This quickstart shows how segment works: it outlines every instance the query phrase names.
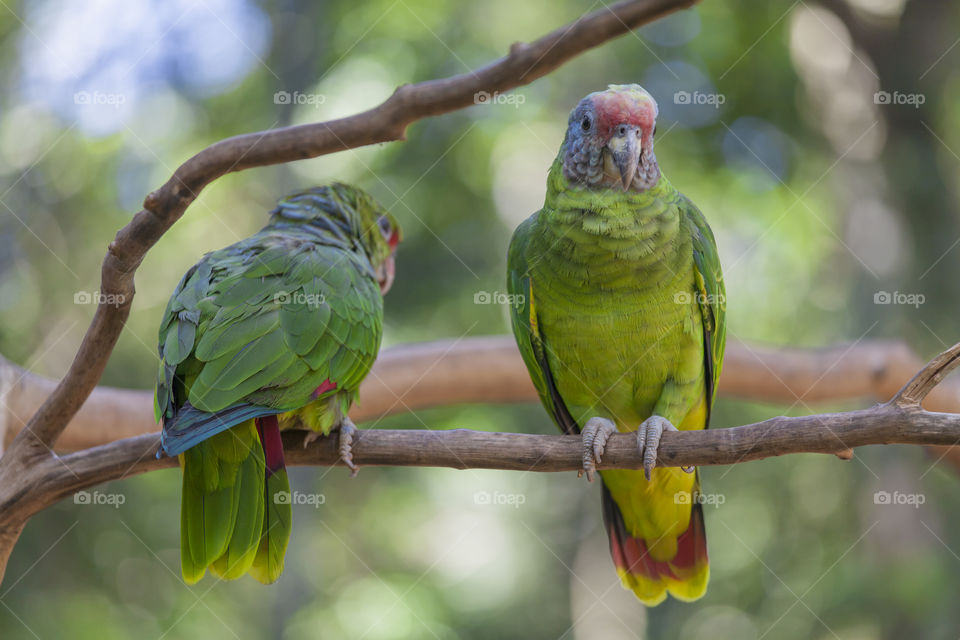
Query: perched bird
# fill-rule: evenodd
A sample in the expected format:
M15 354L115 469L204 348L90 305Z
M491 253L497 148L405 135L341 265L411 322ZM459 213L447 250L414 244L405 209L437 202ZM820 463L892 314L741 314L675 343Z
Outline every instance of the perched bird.
M365 192L337 182L281 199L263 230L228 247L208 254L185 274L170 299L159 328L160 365L155 396L155 416L163 421L162 450L169 456L179 455L183 472L181 510L181 562L184 581L195 584L208 569L225 580L248 573L264 584L279 578L291 529L291 501L280 430L302 426L312 431L306 441L340 427L340 455L355 472L349 446L355 428L346 415L377 355L382 335L383 295L393 282L395 249L402 235L395 219Z
M725 338L723 281L714 237L702 213L661 174L653 149L658 105L643 88L634 85L616 85L584 97L571 113L566 137L548 175L544 207L516 228L508 254L508 288L522 303L511 307L513 332L542 402L563 432L583 434L585 472L590 480L612 432L636 432L645 470L609 470L601 472L603 511L613 561L623 584L647 605L658 605L669 593L680 600L693 600L705 594L709 572L698 476L694 469L656 468L656 452L663 430L707 428L723 356Z

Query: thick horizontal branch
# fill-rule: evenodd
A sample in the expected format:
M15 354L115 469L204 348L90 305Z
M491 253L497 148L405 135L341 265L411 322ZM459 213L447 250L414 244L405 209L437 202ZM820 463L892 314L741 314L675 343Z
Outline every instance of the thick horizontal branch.
M925 411L917 405L960 360L960 343L933 360L887 402L864 410L797 417L777 417L758 423L733 428L663 434L657 463L662 466L726 465L794 453L842 454L858 446L885 444L954 445L960 442L960 415ZM576 436L493 433L456 429L452 430L361 430L353 446L353 458L356 465L422 466L539 471L574 471L582 467L582 441ZM40 473L50 488L29 504L13 503L0 508L34 510L44 507L75 491L110 480L177 465L172 458L154 458L160 442L157 434L146 434L39 462L33 472ZM337 436L321 439L303 448L303 432L284 433L288 465L342 465L337 450ZM615 434L607 445L600 468L640 469L643 463L633 434Z
M960 415L932 413L888 403L866 410L798 417L779 417L735 428L663 434L658 457L659 466L729 465L794 453L838 454L859 446L882 444L953 445L960 439ZM546 472L575 471L582 467L582 442L578 436L493 433L454 429L441 431L423 430L362 430L353 443L353 459L358 466L418 466ZM160 443L157 434L147 434L43 462L56 490L42 498L48 505L74 492L110 480L177 465L176 459L153 457ZM306 449L301 446L305 432L284 433L288 465L342 465L337 449L337 435L312 442ZM599 469L641 469L643 465L634 434L615 434L608 443Z
M728 348L720 386L721 394L775 403L807 403L896 396L901 387L906 396L929 394L924 403L931 409L960 412L960 386L956 379L947 379L931 390L953 364L954 353L948 350L908 384L910 374L920 368L919 360L905 345L896 342L865 341L855 345L816 350L758 348L732 342ZM384 350L361 389L360 402L350 414L357 422L375 422L385 416L414 410L465 403L537 402L536 394L511 337L503 336L403 345ZM917 411L912 399L904 409L894 405L854 412L774 419L745 427L664 436L660 459L667 464L728 464L797 452L840 453L859 445L899 443L947 446L960 442L954 416ZM32 513L77 490L103 482L176 465L170 458L155 459L158 443L150 392L98 387L70 425L61 444L86 450L43 461L42 475L49 489L39 502L19 506ZM414 465L558 471L580 468L581 460L577 437L482 433L466 431L362 431L354 457L360 465ZM0 380L8 380L4 401L11 430L22 424L54 383L6 363L0 369ZM300 434L287 434L296 442L287 450L290 464L330 465L339 463L332 440L321 440L305 450L298 446ZM641 465L630 435L614 437L603 465L634 469Z
M375 421L394 414L440 406L470 403L538 402L537 396L511 336L493 336L404 345L388 348L381 353L371 374L361 387L359 404L350 412L355 422ZM870 400L877 401L891 398L924 364L903 342L865 340L857 344L814 350L763 347L732 342L728 345L720 385L721 396L805 407L828 401ZM98 387L70 424L58 443L58 450L76 450L157 431L152 408L152 391ZM7 422L9 440L26 422L57 383L0 360L0 379L9 381L0 390L7 414L0 413L0 423ZM960 413L960 378L943 380L928 396L924 404L929 410Z

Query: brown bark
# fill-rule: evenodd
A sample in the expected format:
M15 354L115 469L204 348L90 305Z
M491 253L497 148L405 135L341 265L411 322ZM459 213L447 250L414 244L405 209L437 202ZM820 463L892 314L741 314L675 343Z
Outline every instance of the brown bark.
M396 346L383 351L360 391L360 401L350 414L356 422L372 421L401 412L454 404L536 402L536 394L511 336L494 336ZM738 343L729 343L719 387L721 395L776 404L806 406L829 401L869 400L878 401L892 397L922 365L922 360L901 342L868 339L853 346L840 346L816 350L751 346ZM152 391L98 387L73 419L58 442L57 450L75 450L157 431L152 409ZM57 383L8 364L0 364L0 381L6 370L9 382L22 378L6 395L8 440L15 435ZM936 386L924 403L932 411L960 412L960 379L949 379Z
M858 446L874 444L908 444L953 445L960 441L960 415L925 411L919 406L928 393L960 363L960 343L933 359L886 403L855 411L794 417L777 417L758 423L731 428L663 434L657 464L664 466L727 465L793 453L820 453L842 455ZM428 430L361 430L352 449L356 465L431 466L517 470L545 472L579 470L582 464L582 442L577 436L492 433L455 429L438 431ZM60 456L42 459L27 470L30 476L41 481L29 489L31 501L17 499L0 504L6 518L18 521L81 489L110 480L177 465L175 458L155 458L159 443L158 433L148 433ZM337 437L323 438L304 448L302 432L284 433L288 465L340 465ZM642 468L643 463L633 434L613 434L598 468ZM464 358L470 349L462 349L457 357ZM465 376L471 371L464 365L460 373ZM427 351L437 348L435 344L427 344ZM395 388L384 380L386 389Z

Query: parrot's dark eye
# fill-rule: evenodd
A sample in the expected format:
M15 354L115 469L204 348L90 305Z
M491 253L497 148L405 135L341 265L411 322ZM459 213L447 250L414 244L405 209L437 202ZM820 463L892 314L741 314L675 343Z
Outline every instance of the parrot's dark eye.
M590 130L592 126L592 122L590 116L586 115L588 116L584 116L581 122L581 127L584 132L586 132Z
M386 216L380 216L378 219L378 225L381 232L385 239L389 239L392 234L392 226L389 220Z

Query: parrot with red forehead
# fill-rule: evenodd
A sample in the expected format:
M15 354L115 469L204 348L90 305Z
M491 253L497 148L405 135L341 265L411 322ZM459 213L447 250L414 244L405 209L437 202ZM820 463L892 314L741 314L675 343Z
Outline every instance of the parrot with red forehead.
M292 522L291 497L280 432L291 427L309 429L306 442L340 428L340 457L355 472L350 446L355 427L346 415L377 355L382 335L383 295L394 278L394 253L402 235L395 219L365 192L340 182L295 194L280 200L261 232L205 256L183 276L168 304L159 329L160 364L155 396L155 415L163 422L162 453L179 457L183 472L181 504L181 569L186 584L199 581L208 569L225 580L249 574L262 583L273 583L282 573Z
M585 472L591 480L612 432L635 432L644 470L601 470L603 515L613 561L623 585L647 606L659 605L669 594L686 602L705 594L709 570L698 474L695 469L656 467L658 445L663 431L706 429L725 350L725 301L722 274L714 236L702 213L662 175L653 150L658 105L640 85L616 85L584 97L571 113L565 139L548 175L544 207L516 228L508 253L508 288L521 303L511 307L513 333L543 405L564 433L582 433Z

